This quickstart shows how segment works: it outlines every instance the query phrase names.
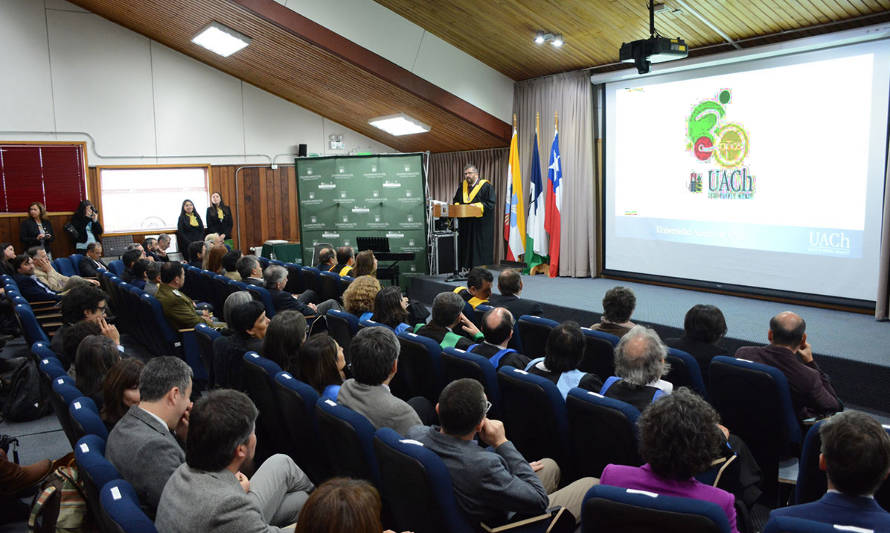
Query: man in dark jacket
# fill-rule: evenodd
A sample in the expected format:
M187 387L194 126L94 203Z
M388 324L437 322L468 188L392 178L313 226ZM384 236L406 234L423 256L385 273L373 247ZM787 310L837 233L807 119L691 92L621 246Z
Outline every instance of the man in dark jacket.
M528 315L539 316L543 315L543 310L542 306L539 302L520 298L520 294L523 288L520 272L514 269L506 269L499 274L498 281L498 288L501 294L491 296L489 304L493 306L498 306L503 307L510 311L514 317L518 318L523 315Z
M78 268L81 276L95 278L99 277L99 273L107 270L106 266L100 261L103 253L102 243L95 242L89 244L86 249L86 255L79 261Z

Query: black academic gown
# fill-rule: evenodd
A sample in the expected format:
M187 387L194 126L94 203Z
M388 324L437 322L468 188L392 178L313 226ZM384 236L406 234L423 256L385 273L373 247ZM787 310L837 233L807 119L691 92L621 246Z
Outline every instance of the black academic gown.
M453 200L454 204L473 204L480 205L483 209L483 216L479 218L459 218L459 241L458 246L459 266L463 268L470 268L483 265L492 265L493 259L494 223L496 199L495 191L489 181L479 179L483 182L480 188L473 194L474 187L467 187L466 197L464 193L464 180L458 187Z

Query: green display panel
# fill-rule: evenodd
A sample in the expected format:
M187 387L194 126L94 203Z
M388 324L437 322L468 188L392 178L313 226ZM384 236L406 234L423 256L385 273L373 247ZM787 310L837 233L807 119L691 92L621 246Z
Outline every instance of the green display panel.
M414 252L415 260L398 262L402 273L428 274L427 247L427 230L425 192L426 188L422 154L389 155L300 158L296 160L303 259L303 265L311 264L314 245L321 242L339 246L353 246L358 252L357 237L389 237L390 252Z

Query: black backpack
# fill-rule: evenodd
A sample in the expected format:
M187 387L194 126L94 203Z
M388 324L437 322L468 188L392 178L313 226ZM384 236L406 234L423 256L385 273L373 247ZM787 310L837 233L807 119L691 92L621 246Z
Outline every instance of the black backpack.
M41 379L39 369L36 362L31 357L23 357L13 371L8 381L3 384L3 396L2 415L4 419L13 422L22 422L38 419L50 413L52 408L50 397L51 392L45 382Z

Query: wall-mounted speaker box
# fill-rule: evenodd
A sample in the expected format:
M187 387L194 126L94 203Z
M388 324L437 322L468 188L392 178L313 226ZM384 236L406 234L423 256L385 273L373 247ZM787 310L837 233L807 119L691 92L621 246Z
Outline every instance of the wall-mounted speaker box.
M298 144L298 157L306 157L307 155L307 144Z

